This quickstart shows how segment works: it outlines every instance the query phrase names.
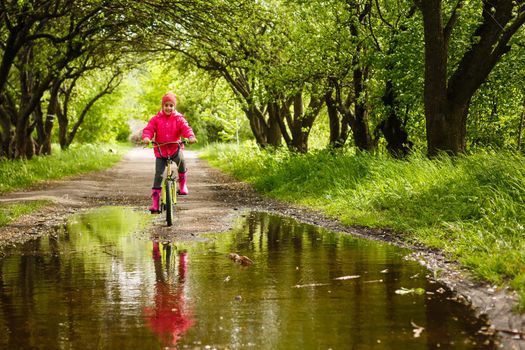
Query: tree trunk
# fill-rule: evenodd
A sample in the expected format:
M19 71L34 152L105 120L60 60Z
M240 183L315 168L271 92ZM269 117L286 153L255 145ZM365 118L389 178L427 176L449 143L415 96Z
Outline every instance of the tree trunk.
M504 54L510 50L509 41L516 32L525 22L525 8L522 3L509 0L504 0L493 2L483 2L482 13L482 20L472 35L473 44L460 60L456 69L447 82L447 69L448 45L453 27L458 19L459 10L463 5L463 1L459 0L454 8L446 25L444 25L442 15L442 0L415 0L420 8L423 16L425 43L425 89L424 94L428 155L432 157L442 151L454 155L466 152L466 124L470 101L472 97Z
M354 104L354 120L350 125L353 132L355 145L361 150L370 151L373 149L373 145L368 124L368 111L364 97L365 93L365 81L368 74L368 67L354 69L353 75L353 81L355 97Z
M380 136L378 134L380 130L383 134L387 143L387 150L394 158L403 158L409 154L413 143L408 140L408 135L398 114L398 107L392 81L388 80L385 87L385 92L382 99L384 104L388 109L388 114L386 119L384 120L375 129L376 139Z
M372 140L371 139L367 119L361 118L356 118L356 120L350 124L354 137L354 141L356 146L359 150L366 151L371 151L373 148Z
M66 149L68 145L67 142L67 131L69 122L68 121L66 117L65 119L62 113L58 115L59 133L58 138L59 136L59 144L61 148L62 149Z
M5 43L5 47L2 49L3 53L2 58L0 64L0 94L2 94L7 83L9 78L9 73L14 63L16 57L18 53L22 47L32 23L20 25L12 29L9 33L9 35Z
M51 88L49 102L43 127L42 134L43 132L41 143L41 153L45 155L51 155L51 142L52 130L54 125L55 117L59 112L60 108L59 99L59 94L60 86L62 82L60 79L55 79Z
M441 152L445 152L451 155L463 154L466 150L466 125L469 103L465 103L459 106L449 102L445 106L445 111L443 115L429 120L427 117L427 133L428 155L432 157L435 156Z
M421 6L423 15L425 43L425 79L424 92L427 147L429 156L435 156L440 150L447 151L452 143L449 139L449 134L451 123L449 122L446 107L446 77L447 57L445 37L444 33L441 6L441 0L421 0Z
M10 145L12 140L11 123L9 115L2 103L0 103L0 157L4 157L11 158Z
M245 110L245 114L249 121L249 124L253 135L254 135L256 142L261 148L265 148L267 145L267 140L265 132L265 125L262 124L260 119L258 115L258 111L256 111L254 107L249 109Z
M240 70L233 70L233 74L224 66L217 61L213 60L214 65L214 69L218 70L228 83L230 87L241 103L245 105L243 109L249 121L250 127L258 145L263 149L269 145L277 147L280 146L281 138L281 134L277 120L271 116L266 120L263 112L257 106L253 98L251 88L248 82L249 80L247 73Z
M42 145L44 141L45 136L44 133L44 125L42 108L41 104L38 104L33 112L33 116L35 125L35 128L37 132L37 136L35 142L35 154L39 156L42 152Z
M311 117L309 115L305 115L303 102L302 93L295 94L293 101L293 106L294 108L292 126L291 124L292 144L292 149L300 153L307 153L308 149L308 138L311 127L310 122Z
M347 140L349 131L349 126L347 120L344 118L340 118L336 102L332 95L334 91L328 91L325 96L325 103L327 107L327 111L329 119L329 128L330 132L329 141L329 148L342 148Z
M277 147L281 146L281 144L282 134L279 126L279 122L275 117L269 116L268 121L268 126L266 131L267 141L267 142L270 146Z
M281 106L274 102L269 109L271 113L278 116L279 124L283 138L284 138L289 149L294 152L304 153L308 153L308 142L309 136L313 123L317 117L322 106L322 99L311 95L308 107L305 112L303 99L301 91L283 101ZM290 111L290 108L293 103L293 115Z
M68 145L67 140L69 121L67 117L68 102L68 98L67 95L64 99L64 105L63 110L58 109L56 110L57 114L56 114L58 122L59 129L58 133L59 143L61 149L66 149Z

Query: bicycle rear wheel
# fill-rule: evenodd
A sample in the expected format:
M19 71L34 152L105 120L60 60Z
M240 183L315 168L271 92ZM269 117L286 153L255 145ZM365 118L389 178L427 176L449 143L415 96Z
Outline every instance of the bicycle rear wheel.
M173 196L174 192L173 185L174 185L172 181L166 181L165 185L166 187L166 204L165 202L166 210L166 218L167 226L172 226L173 224L174 212L174 200Z

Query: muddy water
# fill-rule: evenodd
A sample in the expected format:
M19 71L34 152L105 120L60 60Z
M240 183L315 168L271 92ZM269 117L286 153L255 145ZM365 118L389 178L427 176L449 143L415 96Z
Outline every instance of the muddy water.
M396 247L329 232L288 219L261 213L249 213L230 233L207 236L206 243L152 242L141 229L143 214L124 208L105 208L72 218L68 225L52 235L6 251L0 261L0 349L334 349L492 349L494 340L479 333L484 324L475 318L470 310L454 300L454 296L427 276L428 272L417 264L403 258L409 253ZM227 257L232 252L249 257L255 263L245 266Z

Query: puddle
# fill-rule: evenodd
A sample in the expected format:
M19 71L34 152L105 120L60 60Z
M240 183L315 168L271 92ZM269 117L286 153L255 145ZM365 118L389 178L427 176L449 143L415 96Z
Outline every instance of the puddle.
M151 242L141 232L142 214L126 208L111 207L73 217L66 228L53 237L44 237L27 243L23 247L7 251L0 263L0 349L101 349L186 349L433 349L438 348L471 349L495 349L494 339L478 333L485 324L474 317L470 309L454 301L452 294L426 277L429 272L416 263L403 258L410 252L393 246L334 233L289 219L262 213L251 213L229 233L205 236L210 239L204 243ZM227 256L232 252L249 257L254 263L248 267L235 262Z

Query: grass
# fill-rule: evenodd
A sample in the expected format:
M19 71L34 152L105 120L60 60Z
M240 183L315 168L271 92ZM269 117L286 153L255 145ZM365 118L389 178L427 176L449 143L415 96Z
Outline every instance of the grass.
M112 145L100 144L100 145L88 144L84 145L74 145L65 151L61 151L58 147L53 149L52 155L46 156L35 157L30 160L0 160L0 194L10 191L25 188L44 180L59 179L68 176L108 168L122 158L123 151L128 147L123 145Z
M83 145L74 145L65 151L61 151L58 147L54 147L52 155L48 156L35 157L30 160L12 160L0 159L0 195L7 192L26 188L45 180L58 179L77 174L104 169L113 165L122 158L123 153L129 147L124 145L90 144ZM19 203L15 205L0 205L0 226L4 226L17 217L23 214L36 210L46 204L45 202L30 202L26 203Z
M470 269L480 278L495 284L512 286L520 295L520 309L525 311L525 157L505 152L486 152L453 159L446 156L429 161L424 155L415 155L403 162L384 156L317 151L304 155L293 155L285 151L268 152L259 150L256 146L245 144L240 147L225 145L217 145L206 149L204 156L214 165L253 185L259 191L274 198L318 209L348 225L362 225L370 227L388 227L404 233L404 237L408 243L418 243L444 251Z
M19 217L23 215L39 209L49 204L49 201L32 201L32 202L20 204L9 204L0 206L0 227L4 226L11 222L15 220Z

